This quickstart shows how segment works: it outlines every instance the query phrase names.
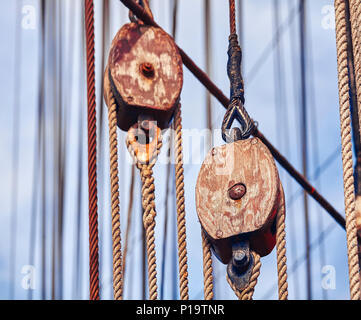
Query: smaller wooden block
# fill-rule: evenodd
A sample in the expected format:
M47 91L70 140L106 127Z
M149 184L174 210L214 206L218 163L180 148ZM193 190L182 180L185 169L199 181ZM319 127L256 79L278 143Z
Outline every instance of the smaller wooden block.
M257 138L247 139L213 148L206 157L201 167L196 186L196 205L198 216L202 226L208 235L215 240L227 238L241 234L260 230L271 223L278 209L279 201L279 189L280 183L277 169L273 157L265 145ZM240 200L231 200L228 190L237 183L243 183L246 187L246 192Z
M154 27L130 23L125 25L119 30L112 43L108 61L108 66L105 77L109 77L109 84L112 88L119 108L118 113L118 124L122 129L127 131L136 121L139 113L154 115L154 119L160 122L160 127L165 126L169 122L179 98L183 83L182 60L177 48L174 43L173 39L162 30ZM152 70L148 73L144 73L144 65L150 65Z

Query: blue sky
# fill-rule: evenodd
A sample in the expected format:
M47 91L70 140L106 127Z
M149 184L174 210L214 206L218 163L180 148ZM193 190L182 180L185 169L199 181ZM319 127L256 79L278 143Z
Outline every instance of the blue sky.
M252 118L258 121L260 129L267 137L290 161L300 171L302 167L300 149L299 118L299 72L298 15L282 35L281 41L284 94L282 104L275 94L274 61L275 50L271 52L256 73L250 74L264 49L274 37L273 0L244 0L244 14L243 65L245 85L246 107ZM324 28L325 14L322 9L333 4L331 0L308 1L307 2L307 55L309 134L309 170L311 179L317 167L314 155L317 151L320 165L340 146L335 36L334 28ZM64 7L64 58L63 75L67 80L63 86L68 123L65 226L64 260L64 299L74 298L72 291L73 283L76 198L77 152L81 146L86 153L86 139L79 143L78 137L79 115L82 107L84 117L86 108L84 96L85 77L82 70L80 29L81 1L59 0ZM22 30L21 81L16 86L20 101L19 162L19 185L16 263L16 299L26 299L27 293L21 286L21 268L29 263L29 232L32 191L32 178L38 81L38 23L34 29ZM11 1L0 0L0 70L0 94L3 100L0 110L0 147L2 151L0 171L0 299L9 299L9 255L11 203L12 155L14 88L14 56L16 16L16 2L33 6L38 14L38 0ZM195 209L194 191L197 177L204 154L200 154L197 161L185 165L185 173L190 299L201 299L203 285L200 228ZM112 294L111 281L111 252L108 163L107 126L104 121L103 148L99 150L99 213L102 298L110 299ZM203 0L180 0L176 41L203 70L205 66ZM211 33L212 79L228 96L229 84L226 72L228 37L228 1L212 0L211 4L212 26ZM304 226L302 197L298 196L291 204L287 200L301 188L279 167L286 196L287 218L286 224L288 267L304 254ZM328 299L349 299L346 242L345 232L336 224L325 240L325 265L335 266L336 274L336 290L327 290ZM205 109L206 91L184 66L184 85L181 97L183 109L183 127L188 130L204 129L206 125ZM125 298L140 299L140 253L141 221L139 196L133 206L133 228L131 234L131 252L128 258L131 267L125 276ZM323 172L319 179L311 181L322 190L322 194L343 214L343 190L341 157L340 153ZM160 161L155 168L157 220L156 239L159 280L161 276L161 251L163 235L166 166ZM261 273L253 299L277 299L277 291L267 294L277 280L275 250L262 260ZM130 175L130 167L124 141L125 134L119 130L122 231L124 239ZM84 189L82 217L83 221L81 238L82 248L81 258L83 286L80 298L87 299L87 208L86 189ZM311 243L316 240L320 231L320 220L323 230L336 223L310 198ZM305 262L296 271L289 276L289 299L306 299ZM119 28L128 21L128 11L118 0L111 0L110 39L106 40L107 51L111 40ZM151 6L155 19L167 32L171 31L171 1L151 0ZM323 299L321 283L323 276L319 248L312 251L313 298ZM225 266L215 261L215 290L217 299L235 299L225 280ZM100 60L101 36L100 31L102 0L95 0L96 24L96 68L98 85L102 75ZM172 264L172 246L168 241L165 280L165 298L172 298L172 281L174 271ZM38 236L35 253L36 287L33 297L40 298L40 240ZM225 109L212 97L214 128L220 128ZM292 0L279 0L282 23L299 1ZM52 104L50 88L46 105L46 114L51 116ZM197 150L185 140L185 150L192 150L192 159L197 159ZM52 193L48 189L47 196L49 218L51 214ZM214 145L223 144L218 130L215 134ZM74 30L69 34L71 13L74 17ZM48 71L47 83L58 80ZM137 175L135 191L139 193L139 179ZM98 109L101 89L97 86ZM48 244L51 239L51 230L49 225ZM46 116L51 129L51 117ZM86 177L86 162L82 176ZM160 157L165 156L165 146ZM84 177L83 186L88 185ZM318 124L312 127L312 121Z

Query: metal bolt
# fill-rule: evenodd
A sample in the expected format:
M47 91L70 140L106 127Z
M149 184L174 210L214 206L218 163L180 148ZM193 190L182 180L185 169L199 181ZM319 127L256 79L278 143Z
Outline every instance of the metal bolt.
M145 77L149 78L153 78L155 74L154 66L150 63L146 62L140 65L140 70Z
M243 266L248 262L248 258L245 252L243 251L237 251L234 255L233 257L234 263L237 266Z
M246 188L244 184L240 183L239 183L235 185L228 190L229 197L233 200L238 200L242 198L245 194L246 192Z

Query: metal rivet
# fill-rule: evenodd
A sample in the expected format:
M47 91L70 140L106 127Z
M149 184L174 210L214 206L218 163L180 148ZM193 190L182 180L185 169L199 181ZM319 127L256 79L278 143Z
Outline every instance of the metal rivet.
M143 75L148 78L153 78L155 74L154 66L150 63L146 62L140 65L140 70Z
M240 183L239 183L235 185L228 190L229 197L233 200L238 200L242 198L245 195L246 191L246 187L244 184Z

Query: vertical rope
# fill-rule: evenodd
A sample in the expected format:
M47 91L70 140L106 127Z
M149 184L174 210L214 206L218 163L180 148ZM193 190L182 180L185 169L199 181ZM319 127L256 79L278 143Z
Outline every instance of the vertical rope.
M288 298L287 268L286 247L285 219L285 210L284 199L283 188L281 188L282 195L279 210L277 214L276 221L276 240L277 260L278 282L278 288L279 300L287 300Z
M357 95L358 107L359 121L361 121L361 73L361 4L359 0L349 0L350 6L350 13L351 31L352 37L353 51L355 71L355 78Z
M188 273L186 239L186 227L185 210L184 187L184 178L183 159L182 136L181 104L179 103L175 113L175 144L176 162L175 173L177 208L177 217L178 239L178 249L179 271L179 276L180 296L181 300L189 300L188 289Z
M97 193L96 142L96 111L95 88L95 54L94 11L94 5L93 0L85 0L85 18L86 38L87 60L87 65L88 119L88 175L89 197L89 254L90 276L90 300L99 300L99 256L98 233Z
M202 229L201 233L202 237L203 259L203 265L204 287L204 299L207 300L213 300L213 272L212 261L211 246L207 237L203 229Z
M229 0L229 7L230 25L230 33L232 34L236 34L236 30L235 11L235 0Z
M135 168L136 167L132 166L131 175L131 180L129 188L129 200L127 218L127 225L125 238L125 242L123 254L122 272L123 274L123 291L124 289L124 280L126 265L128 251L129 243L129 236L131 228L132 220L132 213L134 198L134 194L135 174Z
M162 146L162 136L158 137L156 153L153 157L153 160L148 164L141 164L137 159L128 139L126 141L129 152L133 157L140 172L142 183L142 203L144 211L143 218L143 222L146 234L147 255L148 269L148 276L149 298L151 300L156 300L158 296L157 291L157 279L156 262L155 239L154 235L155 231L155 219L156 215L155 204L155 190L153 173L153 169L158 155Z
M152 169L153 165L143 165L139 167L141 175L142 185L142 199L144 211L143 222L146 233L147 256L148 268L149 296L149 300L157 300L157 282L156 259L154 230L155 228L155 219L156 213L155 209L154 182L153 171Z
M253 267L251 276L249 284L246 288L242 290L238 290L232 282L228 276L228 274L226 275L227 281L230 286L240 301L241 300L252 300L253 295L260 273L261 264L260 257L257 253L253 252L252 253L254 260L254 267Z
M119 200L119 188L118 165L118 153L117 130L117 120L116 109L117 109L114 97L111 90L109 90L109 106L108 110L109 128L110 159L110 170L111 192L111 205L112 227L112 238L113 260L113 294L115 300L122 300L123 288L122 258L121 247Z
M360 282L358 254L357 233L355 221L355 203L354 188L353 169L352 154L351 131L350 120L349 97L349 86L347 50L347 39L346 18L345 5L344 0L335 0L336 37L338 72L338 81L339 91L340 111L341 133L343 172L345 208L348 258L350 290L351 300L360 300Z

